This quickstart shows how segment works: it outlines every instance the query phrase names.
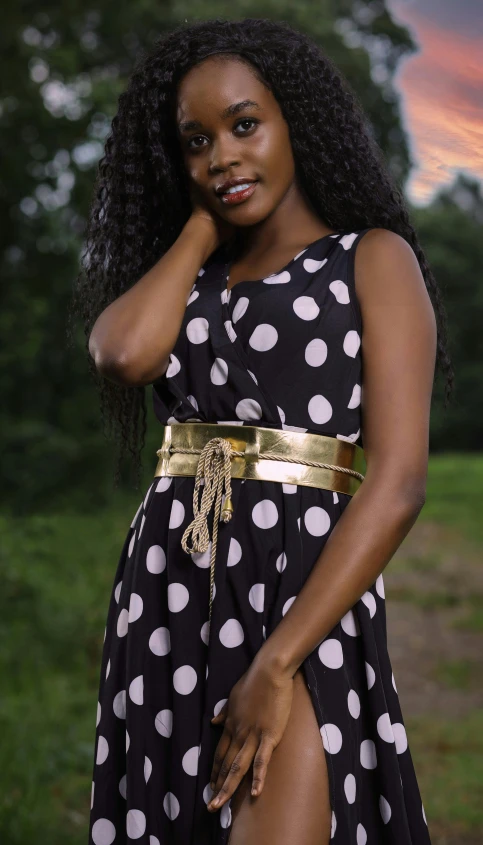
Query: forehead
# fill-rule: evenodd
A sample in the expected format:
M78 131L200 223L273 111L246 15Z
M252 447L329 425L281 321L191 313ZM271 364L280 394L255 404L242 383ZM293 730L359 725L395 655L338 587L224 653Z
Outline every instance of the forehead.
M267 104L268 90L256 77L250 68L243 62L227 58L214 58L210 57L191 69L184 77L178 86L176 106L176 117L178 123L196 119L225 119L230 116L229 107L237 103L247 101L247 107L255 108L264 108Z

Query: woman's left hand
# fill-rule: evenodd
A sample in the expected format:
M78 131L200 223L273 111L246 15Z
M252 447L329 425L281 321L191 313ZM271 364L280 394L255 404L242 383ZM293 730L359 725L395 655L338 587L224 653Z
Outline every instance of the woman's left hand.
M219 809L232 795L253 761L253 772L252 795L259 795L263 788L267 769L273 751L283 736L291 709L293 693L293 678L263 662L258 654L256 659L233 687L227 700L217 716L212 719L212 724L218 724L224 721L224 730L216 749L210 782L215 793L207 809Z

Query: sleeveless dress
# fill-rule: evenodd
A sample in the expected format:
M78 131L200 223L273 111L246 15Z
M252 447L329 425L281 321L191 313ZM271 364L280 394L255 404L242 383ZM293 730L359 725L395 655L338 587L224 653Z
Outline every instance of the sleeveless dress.
M232 826L231 800L214 813L206 809L212 793L209 783L214 754L224 726L211 724L233 687L294 601L351 497L327 490L270 481L232 479L233 517L219 524L210 638L208 634L210 552L186 554L181 546L182 534L193 518L194 477L167 477L153 479L127 532L116 571L108 610L99 685L89 832L89 845L123 845L135 840L143 845L226 845ZM154 410L161 424L196 421L262 426L328 435L363 445L361 422L362 361L361 356L362 319L354 285L354 254L367 229L327 235L311 243L280 271L260 280L241 281L226 291L228 263L224 245L211 255L192 286L179 335L166 372L153 386ZM327 761L331 808L331 845L429 845L430 839L387 648L384 583L382 574L301 664L318 723Z

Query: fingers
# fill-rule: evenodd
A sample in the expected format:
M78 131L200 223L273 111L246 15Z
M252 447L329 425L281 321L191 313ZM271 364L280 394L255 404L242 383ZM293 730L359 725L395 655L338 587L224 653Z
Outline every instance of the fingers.
M215 785L214 794L208 805L208 809L219 809L232 795L250 766L257 745L255 737L248 737L242 746L240 747L232 743L221 765L218 777Z
M262 738L253 762L253 777L251 794L256 796L260 794L264 786L268 764L271 758L274 748L273 741L265 734Z
M273 750L273 741L266 736L261 740L254 758L253 757L258 741L253 735L247 738L243 746L238 750L230 747L222 763L214 792L217 793L208 804L208 809L219 809L231 797L249 768L253 760L253 784L252 795L259 795L263 788L267 769Z

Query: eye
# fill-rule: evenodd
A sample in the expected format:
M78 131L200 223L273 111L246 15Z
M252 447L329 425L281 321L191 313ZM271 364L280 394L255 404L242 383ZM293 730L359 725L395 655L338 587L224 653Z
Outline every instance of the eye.
M243 124L251 124L255 125L259 123L258 119L250 118L242 118L236 122L234 129L236 129ZM196 135L189 140L187 145L189 149L200 149L203 145L201 144L193 144L192 142L198 139L202 139L206 137L202 135ZM240 134L248 134L245 130ZM249 126L247 132L253 127Z

